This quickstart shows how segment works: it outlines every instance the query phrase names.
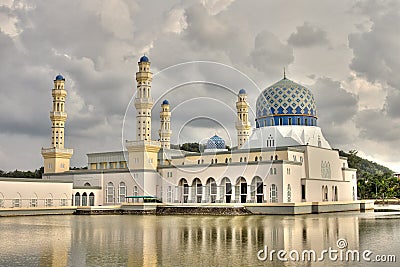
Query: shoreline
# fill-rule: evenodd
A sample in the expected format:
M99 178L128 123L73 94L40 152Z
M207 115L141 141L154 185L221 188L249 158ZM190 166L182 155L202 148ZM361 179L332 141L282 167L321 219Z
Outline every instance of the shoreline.
M291 203L242 203L244 204L234 203L230 204L224 203L218 203L200 205L196 204L172 205L160 203L133 203L111 206L78 206L50 207L20 208L0 208L0 217L11 216L29 216L52 215L128 215L205 215L226 216L261 215L290 215L313 214L352 211L360 211L375 210L376 212L383 211L400 211L400 206L396 209L392 207L374 206L374 201L370 200L363 200L359 201L337 202L313 202Z

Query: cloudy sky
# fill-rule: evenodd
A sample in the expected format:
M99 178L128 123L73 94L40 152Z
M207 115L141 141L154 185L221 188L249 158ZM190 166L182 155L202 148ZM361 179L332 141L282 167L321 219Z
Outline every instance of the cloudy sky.
M51 92L54 77L60 73L66 78L68 120L66 124L66 147L75 149L71 166L85 166L86 153L121 150L125 139L134 139L135 113L130 101L134 93L137 61L144 53L150 57L154 74L153 93L155 104L153 111L153 139L157 139L159 103L166 97L171 102L173 125L172 142L201 141L216 133L224 137L229 145L236 145L234 125L235 93L243 86L249 93L249 103L254 108L257 96L261 90L282 78L282 71L285 66L289 78L310 88L316 98L318 110L318 124L333 147L345 150L357 149L361 155L400 172L400 74L400 1L244 1L222 0L182 1L84 0L20 1L0 0L0 170L35 169L43 165L39 149L50 146L50 126Z

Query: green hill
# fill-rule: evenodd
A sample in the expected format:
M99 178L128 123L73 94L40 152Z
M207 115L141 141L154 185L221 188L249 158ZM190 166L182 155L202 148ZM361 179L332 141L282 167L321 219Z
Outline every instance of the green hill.
M346 152L340 150L338 155L349 158L348 159L348 164L350 168L354 168L358 170L357 177L363 177L365 173L366 174L380 174L389 173L393 174L393 171L386 167L375 162L357 156L357 151L353 150L346 153Z
M361 199L382 198L395 197L400 198L400 180L393 176L393 171L386 167L375 162L357 156L357 151L352 150L347 153L343 151L339 151L339 155L343 156L348 158L348 163L349 167L357 169L358 190L358 194Z

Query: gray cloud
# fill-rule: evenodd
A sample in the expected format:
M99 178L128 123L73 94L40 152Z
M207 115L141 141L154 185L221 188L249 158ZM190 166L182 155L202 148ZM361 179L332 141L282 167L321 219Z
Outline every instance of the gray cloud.
M268 75L274 74L281 73L282 68L289 65L294 61L293 50L290 46L284 44L278 39L276 35L268 31L263 31L256 36L255 41L254 49L251 54L251 57L254 67Z
M348 92L341 86L340 82L333 80L329 78L319 78L314 85L311 86L317 104L318 114L323 114L319 120L323 124L335 123L333 124L338 125L343 124L349 120L357 113L358 109L358 101L357 96L350 92Z
M398 1L381 2L369 1L356 6L364 13L368 15L372 24L371 29L358 33L349 34L349 46L353 51L354 56L350 65L351 69L364 76L371 82L381 82L386 83L396 88L400 88L400 78L397 74L400 70L400 54L398 53L400 46L400 39L398 36L398 24L400 20L400 5ZM371 8L376 8L377 12L371 14Z
M298 47L309 47L318 45L322 45L329 44L329 41L327 37L327 33L323 30L306 22L301 26L296 27L296 32L291 34L289 38L288 39L288 43L293 46Z
M68 120L66 124L66 145L75 150L71 166L80 166L86 164L86 153L122 149L121 135L125 109L135 89L135 75L138 59L144 52L150 56L154 73L173 64L196 60L210 60L233 66L247 75L264 89L279 79L285 66L293 72L292 79L300 81L325 76L331 78L321 78L311 87L317 99L319 122L330 142L339 147L368 143L378 127L368 124L368 116L357 111L357 96L348 92L350 88L342 88L340 82L348 79L348 64L353 52L354 57L350 67L359 76L366 76L369 81L383 83L388 97L381 111L386 130L390 120L396 121L399 114L397 107L399 77L393 74L399 73L397 27L399 21L397 3L369 2L357 4L351 16L347 13L349 4L344 1L332 4L320 1L294 3L290 1L275 3L267 1L256 1L250 4L243 1L205 1L201 4L183 1L160 1L156 6L150 1L135 2L130 0L100 1L20 1L18 5L0 7L0 149L1 169L32 169L41 166L40 147L50 145L50 125L51 91L54 76L60 73L66 77ZM201 115L213 117L224 124L235 140L234 115L231 111L236 97L210 85L186 86L186 87L166 96L174 107L183 101L200 96L206 96L223 101L227 106L218 105L216 101L188 102L173 113L173 127L180 127L190 116ZM179 82L202 79L223 84L235 92L244 86L249 93L249 104L253 110L259 90L237 72L226 72L209 66L205 68L184 69L154 79L152 96L156 99ZM200 140L209 136L215 130L204 127L204 119L186 128L184 135L186 139ZM131 139L135 136L135 111L131 107L128 111L126 135ZM157 139L159 107L155 106L153 116L153 138ZM340 46L340 50L330 50L320 45L329 43ZM387 144L396 148L394 135L389 133ZM391 146L383 146L385 150L378 154L391 153ZM363 149L375 152L374 146L365 145ZM349 47L343 45L350 32ZM351 26L369 20L363 27ZM354 140L358 130L362 133L359 137L360 141ZM304 16L314 24L304 24ZM309 46L316 50L299 48ZM286 16L292 19L281 20ZM23 160L22 167L19 154Z
M349 123L351 124L354 117L357 113L358 109L358 99L356 95L347 91L342 87L340 82L325 77L323 78L319 78L314 84L310 86L314 95L317 107L318 124L324 131L328 139L334 147L354 142L355 134L353 134L349 128Z

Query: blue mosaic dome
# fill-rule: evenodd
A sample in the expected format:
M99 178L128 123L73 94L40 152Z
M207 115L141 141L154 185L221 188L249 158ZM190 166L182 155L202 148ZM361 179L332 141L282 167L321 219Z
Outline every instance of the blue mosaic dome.
M216 135L212 136L207 142L206 149L225 149L225 141L220 137Z
M144 55L140 58L139 62L149 62L149 58L146 56Z
M169 105L169 101L168 100L164 100L162 103L162 105Z
M239 94L246 94L246 90L244 89L240 89Z
M286 78L286 77L262 91L256 102L256 126L257 128L261 127L279 125L293 125L316 126L317 117L316 114L316 106L312 92L305 87L290 80Z
M56 76L55 80L58 80L56 81L61 80L65 80L63 76L59 74L59 75Z

